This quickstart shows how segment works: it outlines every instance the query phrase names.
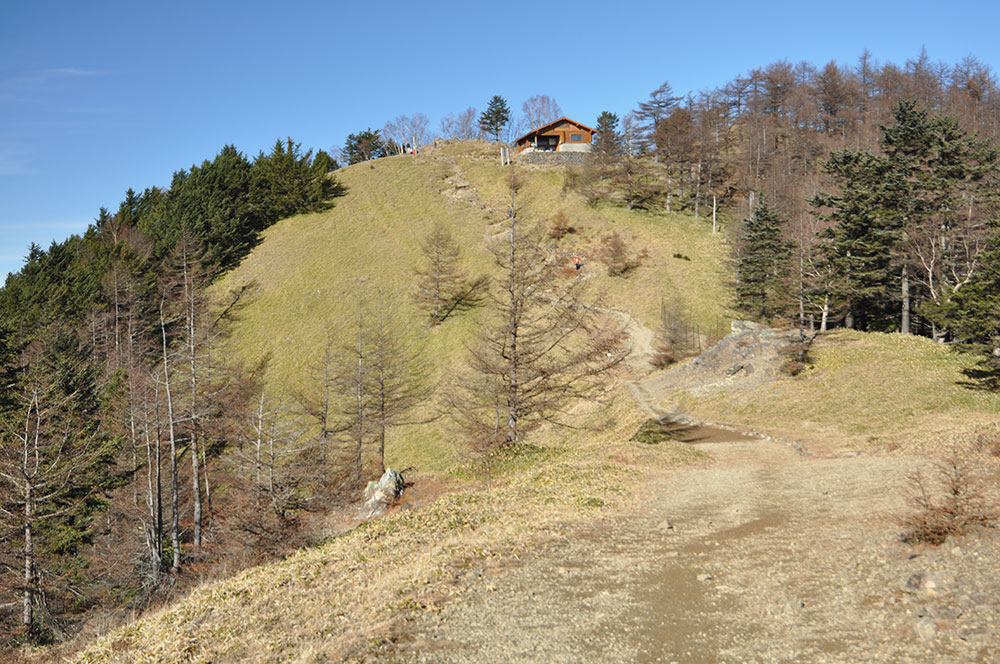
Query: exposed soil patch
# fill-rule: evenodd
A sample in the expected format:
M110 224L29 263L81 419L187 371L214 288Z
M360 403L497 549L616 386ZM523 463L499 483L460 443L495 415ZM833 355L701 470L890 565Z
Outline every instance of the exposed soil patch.
M672 440L692 444L719 442L754 441L761 441L760 437L710 425L676 421L669 418L662 418L658 420L648 420L632 438L638 442L653 444L666 440Z
M696 444L714 459L708 466L680 469L649 479L631 508L558 533L548 546L513 568L471 568L462 579L463 598L410 623L393 656L418 662L991 662L1000 650L1000 533L988 530L931 550L902 543L895 515L905 508L906 475L930 464L925 458L865 455L819 446L810 450L691 421L670 408L672 390L754 389L775 376L790 340L784 333L747 325L696 360L628 385L653 425L672 438Z
M410 625L413 640L396 655L418 662L793 662L921 661L988 662L998 646L998 539L993 532L936 550L915 549L901 543L890 514L903 506L899 490L908 471L923 461L895 456L805 457L769 440L702 443L716 461L710 467L681 469L647 485L641 502L628 512L609 515L587 526L562 533L548 548L516 567L498 571L485 568L468 570L466 598ZM907 581L921 572L943 579L941 592L920 590L920 582Z

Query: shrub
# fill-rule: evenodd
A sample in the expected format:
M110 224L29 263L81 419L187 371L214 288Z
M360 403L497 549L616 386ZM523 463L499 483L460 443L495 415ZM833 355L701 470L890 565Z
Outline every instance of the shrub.
M575 232L575 229L570 225L568 216L562 211L558 211L552 220L552 225L549 232L549 236L554 239L560 239L569 233Z
M908 478L910 512L901 516L899 520L904 529L902 540L909 543L925 543L935 546L940 545L950 536L960 536L981 527L993 527L1000 516L996 504L988 500L984 493L985 481L975 469L971 461L956 454L952 454L938 461L935 465L933 476L938 480L934 482L927 480L920 471L914 471Z
M675 439L673 432L659 421L654 419L648 419L642 425L633 435L630 440L649 445L655 445L664 442L671 441Z
M797 376L812 365L809 355L812 343L816 339L817 333L809 337L805 336L804 331L800 329L798 340L790 343L787 347L782 350L785 360L781 365L780 369L784 374L792 376Z
M616 231L603 237L598 252L598 257L607 268L609 276L622 276L639 267L644 259L648 257L648 251L634 252L628 245L626 240Z
M660 369L665 368L685 358L700 354L702 347L700 333L691 321L692 314L686 313L679 300L673 298L668 302L666 298L661 298L660 313L660 322L653 345L653 352L649 362L655 367Z

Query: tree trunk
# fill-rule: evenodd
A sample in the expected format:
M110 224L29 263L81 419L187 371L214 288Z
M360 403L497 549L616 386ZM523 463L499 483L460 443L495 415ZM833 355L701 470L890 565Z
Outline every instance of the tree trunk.
M365 357L364 348L363 330L364 320L362 307L359 300L358 321L358 361L356 387L357 411L357 433L354 465L357 480L361 481L363 468L362 459L362 449L364 433L364 423L366 415L364 405L364 376L365 366L364 361Z
M911 328L911 310L910 287L908 272L908 268L904 265L902 269L901 280L901 315L900 332L903 334L910 334Z
M27 636L31 634L33 619L33 605L35 585L35 577L34 573L35 567L33 535L34 501L33 488L30 480L26 480L24 494L25 505L24 509L25 519L23 530L24 540L23 552L24 572L24 580L22 618L22 625Z
M697 165L697 171L695 193L694 215L695 219L699 218L700 201L701 181L702 164L700 158Z
M261 474L262 468L262 462L261 458L263 442L264 420L264 413L265 395L264 388L262 388L258 403L256 429L255 470L255 486L260 489L262 482Z
M155 477L156 482L154 485L154 455L152 449L152 440L150 435L148 417L145 422L144 431L147 471L146 477L147 483L147 507L149 511L149 533L147 539L151 564L158 574L161 570L162 562L162 552L160 548L162 537L159 520L157 518L158 505L159 457L159 451L155 456L155 461L157 465Z
M331 341L329 334L324 352L323 377L323 396L321 404L320 460L320 470L321 486L325 489L328 485L328 449L330 434L331 387L333 379L332 372Z
M800 329L804 327L806 318L805 303L805 293L806 289L805 280L805 253L804 249L800 244L799 259L799 280L798 297L799 323Z
M519 381L519 364L518 347L519 315L518 293L516 283L516 220L512 219L511 224L509 252L508 257L508 289L509 307L508 330L508 352L510 372L508 377L507 394L507 431L506 442L510 444L517 444L519 435L518 424L518 396L520 388Z
M197 345L197 325L196 298L194 278L190 271L189 258L186 252L183 257L183 276L184 280L188 355L190 376L190 406L189 417L191 429L190 440L190 449L192 474L193 530L192 544L195 549L199 549L201 545L202 507L199 470L198 438L199 434Z
M170 444L171 464L171 541L173 552L171 571L175 573L180 569L179 518L179 496L177 452L174 410L170 381L169 364L169 356L167 344L166 325L163 309L164 303L161 299L160 308L160 315L164 376L164 385L167 405L168 431Z

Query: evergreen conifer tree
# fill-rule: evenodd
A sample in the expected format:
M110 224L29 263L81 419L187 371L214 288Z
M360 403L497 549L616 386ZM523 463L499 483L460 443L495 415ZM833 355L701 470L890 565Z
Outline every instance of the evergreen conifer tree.
M762 200L751 215L744 220L743 247L738 264L737 298L739 306L747 312L765 319L780 314L787 300L786 285L789 267L789 260L792 246L784 237L786 221L774 207Z
M122 476L112 471L119 444L102 430L100 419L100 398L97 382L99 367L72 331L51 327L27 349L21 363L23 369L13 387L13 405L0 419L0 502L10 523L12 536L0 542L4 554L20 557L20 565L6 569L19 575L22 589L22 629L29 640L45 641L44 612L38 612L45 599L45 589L53 575L44 569L48 563L73 555L92 538L91 522L106 505L104 494L122 483Z
M608 111L604 111L598 117L596 129L597 133L593 143L592 149L598 160L603 163L608 163L620 158L623 152L621 135L618 129L619 119L617 115Z
M349 166L369 160L387 156L388 152L380 130L369 129L348 135L343 150L343 154Z
M323 150L319 150L314 157L311 168L315 174L324 175L338 169L340 164L327 152Z
M500 142L503 131L510 121L510 110L504 98L498 95L494 95L491 99L487 108L481 115L479 121L479 126L484 133L493 136L495 141Z
M866 329L879 329L892 325L892 294L898 290L897 271L892 269L893 258L900 241L898 219L883 212L883 184L888 176L887 161L866 151L843 150L831 154L824 168L839 186L839 194L818 194L810 202L815 207L826 211L816 213L820 218L834 223L821 233L823 243L820 248L823 260L837 276L830 293L831 301L846 312L845 326L850 327L859 326Z

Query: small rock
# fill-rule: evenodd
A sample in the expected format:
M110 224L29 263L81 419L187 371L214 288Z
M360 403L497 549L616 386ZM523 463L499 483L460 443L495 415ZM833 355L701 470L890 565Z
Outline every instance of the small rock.
M960 634L960 638L968 643L973 643L977 644L987 640L991 634L991 630L985 627L977 627L965 630Z
M957 556L962 554L962 550L960 546L955 546L955 547L951 549L951 554Z
M928 640L934 637L938 630L937 625L933 619L929 617L923 617L915 623L914 630L918 637L923 640Z
M973 592L968 595L972 606L984 606L992 603L993 599L990 594L982 592Z
M799 599L794 599L784 603L782 610L782 613L787 616L793 615L799 612L805 606L804 602Z
M909 593L917 593L921 588L923 583L924 573L921 572L913 574L906 580L902 586L902 591Z
M700 582L705 582L710 580L713 578L710 574L704 573L697 575L696 579Z
M951 577L947 574L939 572L919 572L912 575L906 580L902 586L902 590L907 593L916 594L926 597L936 597L948 594L950 591Z
M401 474L388 467L378 481L368 482L364 494L365 503L361 506L361 514L363 518L371 518L385 513L388 507L399 499L407 485Z
M944 595L949 593L950 580L947 575L937 572L931 572L924 576L922 589L925 596L930 597L934 597Z
M673 530L674 526L669 520L665 520L658 525L660 530Z
M673 551L666 551L663 555L666 557L678 557L680 556L680 552L675 550Z
M926 615L939 620L953 620L959 618L962 614L962 610L958 607L951 605L933 605L926 608Z

